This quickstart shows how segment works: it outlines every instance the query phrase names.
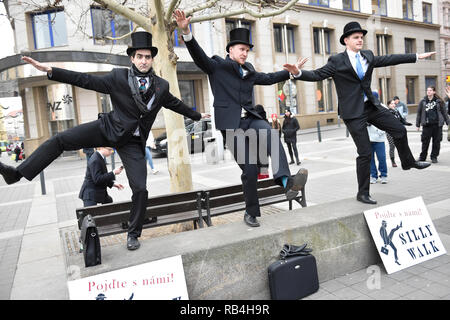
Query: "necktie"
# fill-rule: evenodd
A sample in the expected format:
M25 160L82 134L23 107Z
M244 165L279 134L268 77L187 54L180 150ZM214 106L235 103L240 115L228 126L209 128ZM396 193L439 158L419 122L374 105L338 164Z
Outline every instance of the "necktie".
M362 80L364 76L365 73L364 72L362 67L361 62L359 58L360 57L359 54L357 54L355 55L356 61L356 69L358 77Z
M242 79L244 76L244 74L243 69L240 65L239 67L239 71Z
M139 81L140 86L139 89L140 93L142 93L146 91L146 85L147 81L146 78L140 78Z

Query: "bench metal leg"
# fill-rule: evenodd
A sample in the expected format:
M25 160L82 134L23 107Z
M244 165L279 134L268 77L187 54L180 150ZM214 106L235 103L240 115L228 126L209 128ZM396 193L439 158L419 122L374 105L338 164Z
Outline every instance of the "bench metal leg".
M198 223L201 229L202 228L204 227L203 221L202 210L202 202L201 204L202 198L202 194L203 193L199 192L197 194L197 208L199 217L198 222ZM194 221L194 229L196 226L196 221Z
M205 192L205 199L207 215L206 218L206 222L208 226L208 227L212 226L211 216L210 214L209 197L209 192Z

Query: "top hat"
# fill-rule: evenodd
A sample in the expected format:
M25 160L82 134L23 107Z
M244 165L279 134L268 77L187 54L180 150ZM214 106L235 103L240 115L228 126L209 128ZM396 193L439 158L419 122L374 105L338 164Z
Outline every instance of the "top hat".
M344 39L352 34L358 32L362 32L364 36L365 35L367 34L367 30L362 29L359 23L354 21L346 24L343 31L344 31L343 35L340 38L340 43L343 45L345 45Z
M132 44L133 45L126 50L128 56L131 56L132 52L138 49L150 49L153 58L157 55L158 51L158 49L157 48L152 46L152 36L150 33L141 31L142 32L136 32L131 34Z
M250 42L250 32L248 29L244 28L237 28L230 31L230 41L227 45L226 47L226 51L229 52L229 47L234 45L237 44L243 44L248 45L251 49L253 46Z

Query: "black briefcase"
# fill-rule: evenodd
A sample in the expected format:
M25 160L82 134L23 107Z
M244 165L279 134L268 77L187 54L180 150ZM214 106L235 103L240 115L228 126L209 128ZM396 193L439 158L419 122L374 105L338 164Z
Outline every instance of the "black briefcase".
M271 299L276 300L297 300L307 296L315 292L319 289L319 284L315 257L310 254L311 249L304 250L306 246L298 247L290 245L285 245L285 247L295 248L296 253L283 255L283 250L280 255L281 259L271 264L268 268L269 284ZM298 250L302 248L303 247L303 250Z
M81 228L80 243L80 249L83 253L85 264L86 267L93 266L101 264L101 250L100 241L97 228L94 220L90 214L84 217Z

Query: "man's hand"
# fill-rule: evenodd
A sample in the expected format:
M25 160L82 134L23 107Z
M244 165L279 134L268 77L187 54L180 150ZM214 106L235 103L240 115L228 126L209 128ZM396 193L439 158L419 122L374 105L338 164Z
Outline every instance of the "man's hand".
M284 70L286 70L290 72L290 73L294 75L298 75L306 62L308 61L308 58L302 58L300 57L297 62L296 64L284 64L283 66Z
M186 35L190 33L189 25L192 17L186 18L184 11L178 9L174 11L173 16L175 19L179 28L182 30L183 34L185 34Z
M113 173L116 175L120 174L123 170L123 166L121 166L113 170Z
M446 94L449 99L450 99L450 86L447 85L445 91Z
M44 72L50 73L52 72L52 68L33 59L31 57L23 56L21 59L25 62L30 64L34 66L37 69Z
M201 117L202 119L211 118L211 115L206 113L201 113Z
M418 54L418 59L422 60L427 58L437 53L435 52L428 52L426 53Z
M116 183L112 186L115 187L119 190L123 190L124 188L124 186L122 184Z

